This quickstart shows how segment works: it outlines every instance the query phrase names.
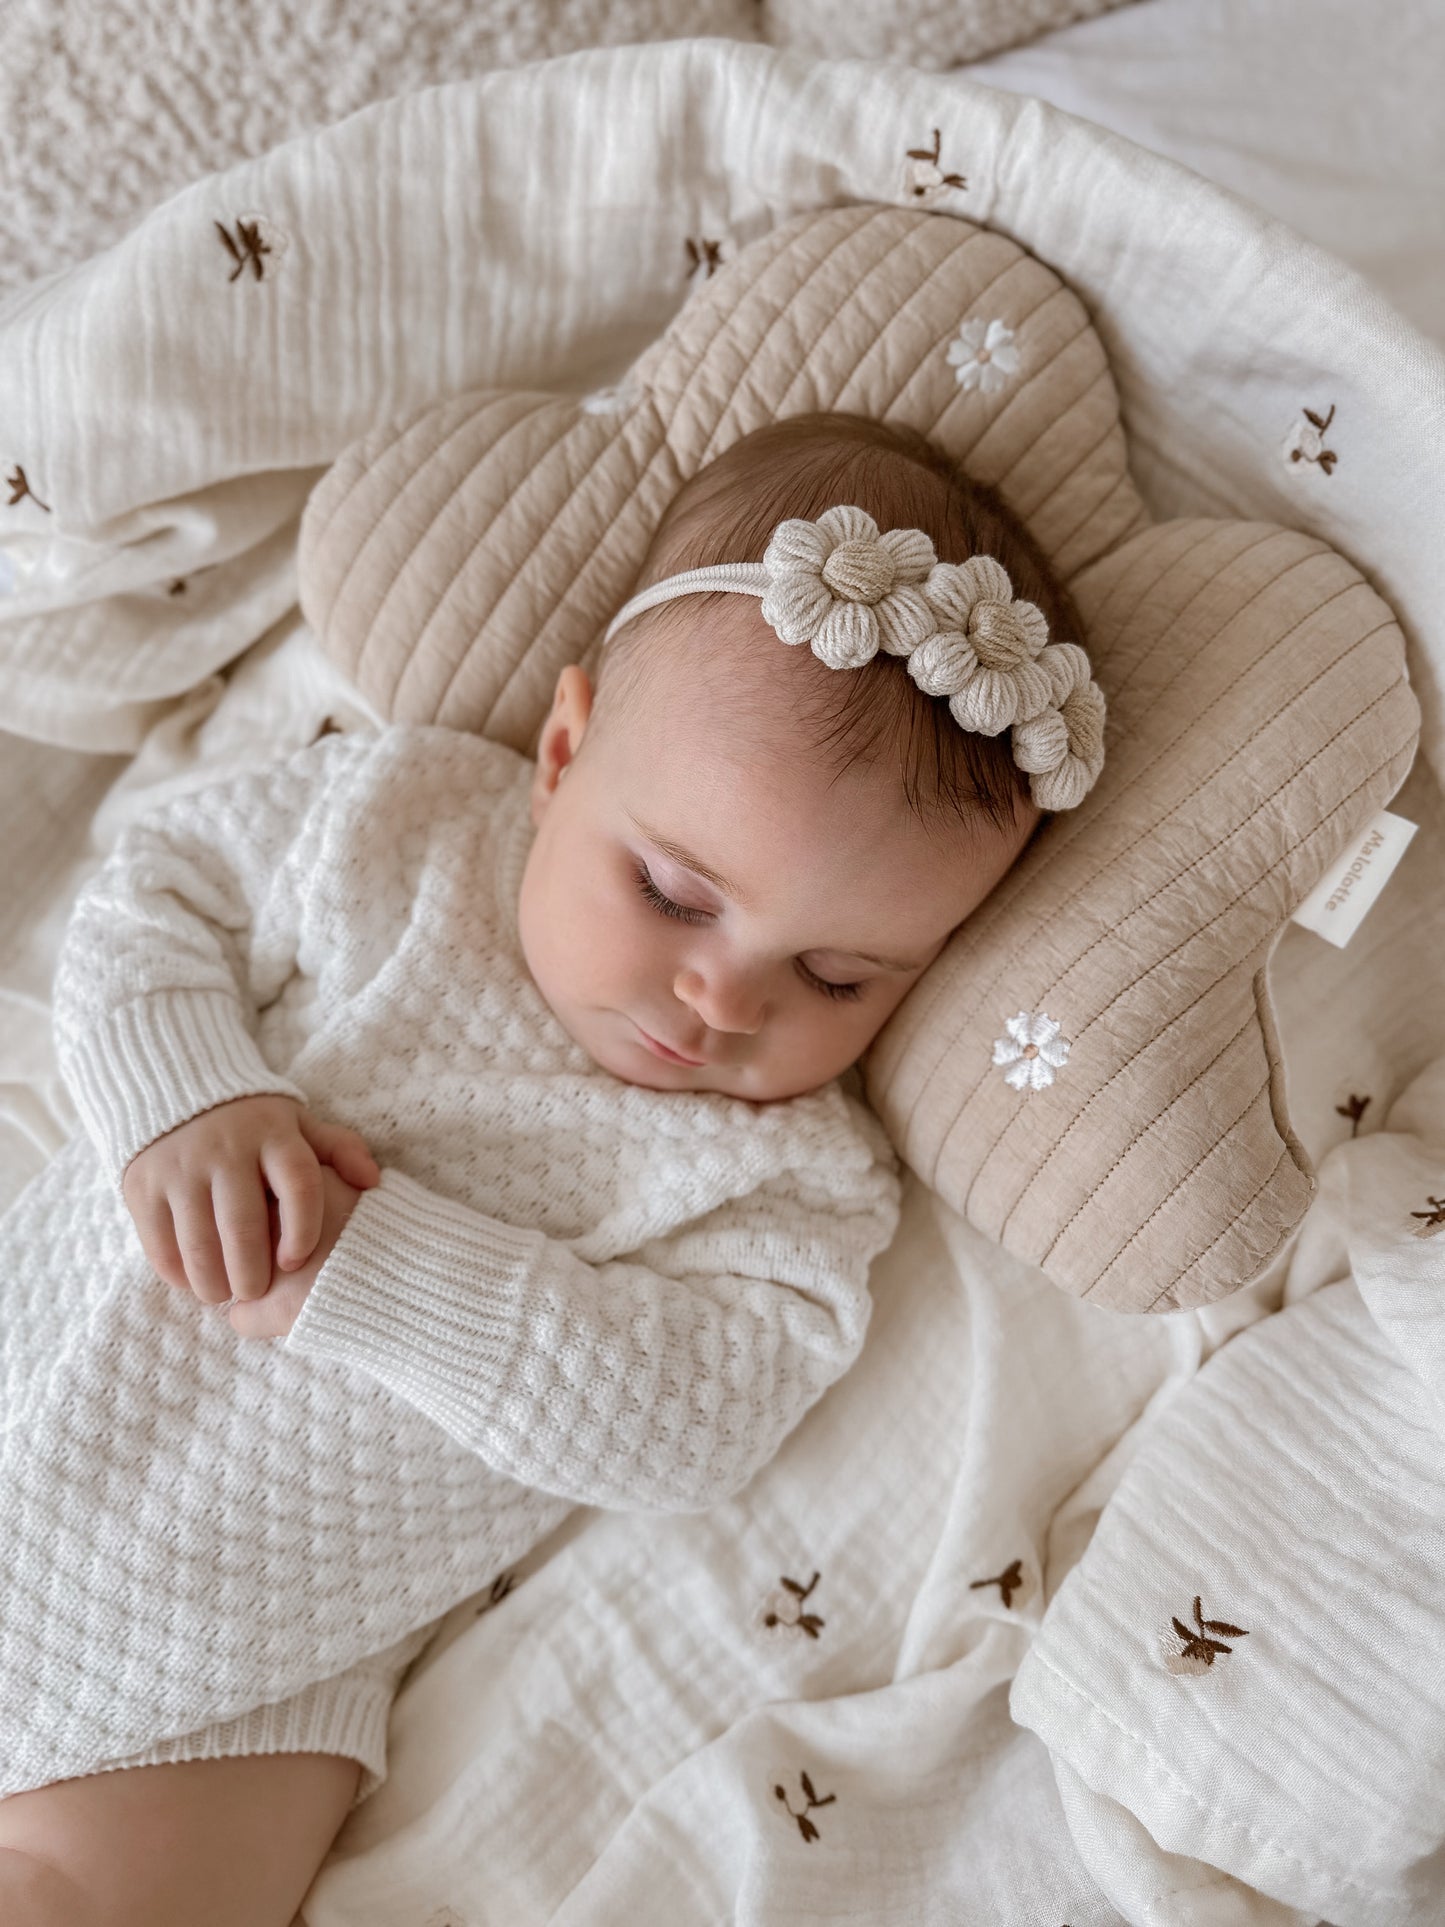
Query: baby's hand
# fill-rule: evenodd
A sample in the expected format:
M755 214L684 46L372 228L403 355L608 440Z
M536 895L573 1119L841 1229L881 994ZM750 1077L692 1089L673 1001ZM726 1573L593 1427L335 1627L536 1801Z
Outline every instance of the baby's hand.
M324 1226L326 1166L358 1191L379 1183L379 1168L356 1132L318 1120L288 1096L247 1096L214 1107L157 1139L129 1163L121 1187L149 1260L162 1279L210 1304L260 1298L273 1280L273 1224L267 1186L277 1201L279 1226L274 1263L280 1273L293 1272L312 1256Z
M286 1274L278 1269L266 1294L254 1303L233 1302L226 1315L237 1334L245 1338L276 1338L289 1334L319 1273L335 1245L362 1192L341 1178L333 1168L323 1168L321 1174L324 1194L322 1227L315 1248L301 1268Z

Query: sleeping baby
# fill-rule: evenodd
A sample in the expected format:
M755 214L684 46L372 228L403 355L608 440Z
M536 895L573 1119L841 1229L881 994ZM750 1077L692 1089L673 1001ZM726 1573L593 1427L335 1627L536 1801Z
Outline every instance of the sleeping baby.
M737 1494L860 1351L869 1317L868 1270L898 1218L897 1164L852 1067L955 931L1015 860L1044 814L1080 802L1101 767L1103 707L1067 601L1016 519L915 433L836 414L791 418L744 437L682 486L607 637L596 685L578 664L563 669L532 761L488 740L429 727L327 737L276 766L176 799L129 830L75 907L54 989L60 1063L85 1126L0 1221L5 1278L3 1475L0 1479L0 1918L11 1923L287 1923L349 1808L384 1777L387 1713L401 1676L449 1608L485 1587L580 1506L692 1511Z

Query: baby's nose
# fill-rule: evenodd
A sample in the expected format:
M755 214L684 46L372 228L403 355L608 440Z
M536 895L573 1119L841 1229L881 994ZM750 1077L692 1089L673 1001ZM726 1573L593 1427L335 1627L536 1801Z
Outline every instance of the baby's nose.
M738 971L714 970L705 977L695 969L688 968L679 972L674 984L675 994L712 1030L753 1035L761 1029L765 1013L765 1006L760 987Z

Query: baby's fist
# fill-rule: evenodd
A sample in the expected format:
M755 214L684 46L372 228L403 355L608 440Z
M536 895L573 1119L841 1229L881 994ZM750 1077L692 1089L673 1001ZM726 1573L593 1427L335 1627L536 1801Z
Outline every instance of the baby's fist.
M321 1167L323 1193L321 1234L311 1255L299 1269L284 1271L275 1265L269 1290L260 1299L232 1301L227 1313L233 1329L243 1338L276 1338L289 1334L319 1273L340 1236L363 1191L350 1185L330 1166Z

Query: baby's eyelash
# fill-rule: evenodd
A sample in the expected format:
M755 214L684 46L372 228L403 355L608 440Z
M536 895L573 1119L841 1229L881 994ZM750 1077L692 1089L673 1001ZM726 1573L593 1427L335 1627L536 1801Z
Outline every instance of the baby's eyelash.
M681 906L665 896L658 890L649 872L643 867L639 867L635 873L638 886L642 894L652 906L664 915L690 923L707 922L707 913Z
M707 922L709 914L679 905L659 891L646 867L640 866L635 869L636 882L642 895L660 914L689 923ZM823 994L838 1000L855 1000L862 996L864 986L860 983L841 984L831 983L816 976L799 960L795 966L804 981Z
M820 991L832 998L846 1000L855 1000L862 996L864 986L860 983L836 984L819 978L798 960L797 968L806 981Z

